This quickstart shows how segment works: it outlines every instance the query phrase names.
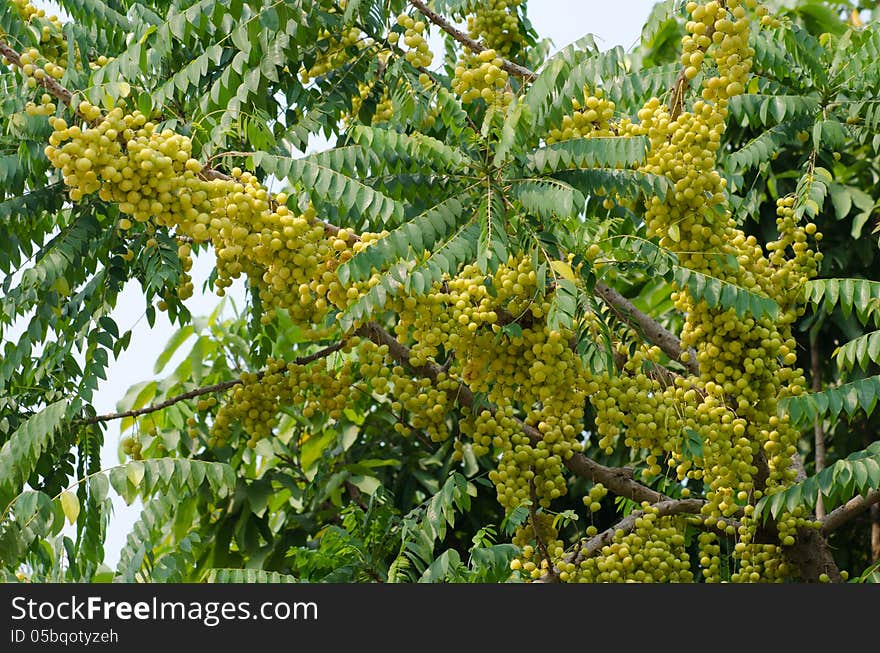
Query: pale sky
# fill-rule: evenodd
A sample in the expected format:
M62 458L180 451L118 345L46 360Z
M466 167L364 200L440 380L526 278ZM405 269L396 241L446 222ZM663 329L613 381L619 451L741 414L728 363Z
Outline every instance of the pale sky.
M642 26L656 0L619 0L613 3L602 0L530 0L529 16L538 33L552 39L557 50L591 32L603 50L619 45L628 50L637 43ZM174 330L163 313L159 313L153 328L149 327L144 316L144 302L137 283L130 282L121 296L113 316L122 331L133 328L130 348L110 365L107 379L95 394L94 406L99 414L115 412L118 401L130 386L151 377L154 362ZM107 563L114 568L131 526L139 514L139 505L126 506L116 494L111 492L116 510L111 518L105 547ZM213 267L211 257L204 255L196 258L191 272L196 290L194 296L186 302L193 315L203 315L211 312L219 300L212 293L202 294L199 289ZM109 424L105 434L105 444L101 454L103 467L118 465L119 421ZM241 307L243 299L243 286L239 284L228 289L228 293ZM45 9L49 13L60 14L56 4L42 0L31 0L34 5ZM180 359L180 355L171 360L164 372L172 371ZM185 344L180 351L185 354L189 349Z

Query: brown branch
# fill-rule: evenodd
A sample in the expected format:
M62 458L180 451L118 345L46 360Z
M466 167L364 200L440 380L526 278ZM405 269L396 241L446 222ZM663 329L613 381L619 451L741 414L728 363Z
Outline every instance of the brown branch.
M422 13L425 17L474 53L478 54L488 49L485 45L471 38L464 32L456 28L438 13L433 11L422 0L409 0L410 4ZM536 72L503 58L501 68L509 73L527 81L533 81L537 76Z
M652 318L638 309L627 299L616 290L601 282L597 282L593 291L604 301L617 311L620 316L632 326L637 328L649 342L657 346L671 359L682 363L692 374L699 374L699 367L695 356L691 354L687 363L681 360L682 355L681 342L678 337L663 327Z
M880 504L880 490L872 490L865 495L855 497L842 506L835 509L821 519L822 525L820 530L822 534L826 536L866 510L875 504Z
M205 395L224 391L242 383L242 379L235 379L199 388L177 395L159 403L153 404L139 409L96 416L76 420L75 424L86 425L131 417L137 417L155 412L171 406L179 402ZM297 358L291 361L297 365L305 365L325 357L345 347L345 341L343 340L309 355ZM265 376L265 370L257 373L257 380Z
M72 106L73 100L73 94L47 74L40 79L35 78L38 84L42 86L52 96L67 106ZM18 68L22 68L20 54L0 38L0 53L10 62ZM72 107L81 116L76 107Z
M630 532L635 528L637 520L645 514L644 510L633 511L633 512L606 530L590 538L582 538L563 558L563 562L577 566L585 559L594 556L604 547L611 544L617 531L621 531L626 534ZM669 499L652 504L658 516L669 516L679 514L699 514L706 501L698 499ZM726 519L725 523L738 526L738 523ZM538 582L550 582L547 580L542 580Z
M49 94L65 104L82 120L93 127L100 120L90 121L84 116L74 104L72 92L60 84L47 74L43 78L36 81L47 90ZM20 54L0 38L0 53L15 66L21 68ZM205 164L200 173L201 177L206 180L230 180L231 177ZM342 228L320 220L316 218L315 223L322 225L327 235L336 237ZM229 152L224 155L250 156L250 153L242 152ZM359 240L357 236L349 232L348 242L355 242ZM120 142L125 146L124 140L120 135ZM212 159L223 155L213 155Z
M576 549L565 556L564 561L578 564L584 559L592 556L599 552L603 547L612 543L616 531L622 531L626 534L630 532L635 528L637 520L646 513L642 510L632 512L615 525L579 544ZM699 499L684 499L682 500L668 500L659 502L653 505L658 516L669 516L679 514L698 514L706 502Z

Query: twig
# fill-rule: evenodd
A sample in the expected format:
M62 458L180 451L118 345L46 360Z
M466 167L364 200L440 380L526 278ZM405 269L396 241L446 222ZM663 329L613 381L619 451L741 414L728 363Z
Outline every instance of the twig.
M235 379L199 388L177 395L159 403L153 404L139 409L102 415L75 420L73 424L86 425L130 417L137 417L164 409L182 401L205 395L224 391L242 383L242 379ZM343 340L307 356L296 358L292 362L298 365L305 365L325 357L345 347L345 341ZM261 371L256 375L258 380L265 375L265 371Z
M39 79L35 78L38 84L45 88L48 93L59 101L75 110L78 116L85 120L85 117L80 114L77 107L73 107L73 94L50 76L47 74ZM22 68L20 54L0 38L0 53L10 62L18 68Z
M645 514L645 510L634 511L606 530L590 538L584 538L578 541L574 546L563 558L564 563L573 564L577 567L584 560L597 554L604 547L611 544L616 533L620 531L625 534L631 532L636 526L637 520ZM656 503L652 506L658 516L667 516L679 514L698 514L705 503L704 501L697 499L684 499L678 500L670 499ZM726 519L725 523L738 526L738 522ZM545 579L537 582L551 582ZM557 574L559 570L554 570Z

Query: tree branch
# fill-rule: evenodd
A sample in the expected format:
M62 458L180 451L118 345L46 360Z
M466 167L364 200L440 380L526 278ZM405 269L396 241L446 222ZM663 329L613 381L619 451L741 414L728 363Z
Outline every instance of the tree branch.
M591 538L581 541L580 545L566 555L563 561L578 564L583 560L596 554L605 546L611 544L617 531L622 531L626 534L630 532L635 528L637 520L645 514L644 509L632 512L616 524ZM680 514L698 514L705 503L702 499L683 499L681 500L665 500L652 505L659 517Z
M224 391L242 383L242 379L235 379L195 389L172 397L164 401L138 409L90 417L74 421L75 424L86 425L132 417L137 417L155 412L171 406L179 402L205 395ZM345 347L345 339L312 354L294 359L292 362L298 365L305 365L325 357ZM257 380L265 376L265 370L257 373Z
M78 117L89 125L93 126L101 120L91 121L87 119L73 103L73 93L48 75L36 81L47 90L49 94L69 107ZM0 53L16 67L21 68L20 54L0 38ZM204 180L231 180L230 176L212 168L206 164L199 173ZM337 236L342 228L319 219L315 219L315 224L321 224L328 236ZM224 153L228 155L250 156L250 153L242 152ZM350 234L348 238L349 242L355 242L360 239ZM126 144L120 135L120 141L125 148Z
M865 495L855 497L842 506L839 507L829 513L822 519L821 533L826 536L875 504L880 504L880 490L872 490Z
M471 51L478 54L488 49L485 45L471 38L467 34L451 25L448 21L439 14L430 9L422 0L409 0L409 3L433 23ZM531 81L538 77L536 73L525 67L503 58L501 68L511 74L527 81Z
M651 318L637 309L620 294L601 282L596 284L596 293L625 316L624 319L631 320L641 328L647 338L675 360L680 360L681 351L678 339ZM469 47L475 48L475 52L484 51L485 47L454 28L438 14L432 11L421 0L411 0L411 4L436 24ZM72 93L48 76L38 82L42 85L55 97L74 110L81 119L86 120L72 104ZM0 53L16 66L21 67L20 55L0 38ZM231 177L205 164L200 174L206 180L229 180ZM527 79L534 79L535 73L516 64L505 62L513 69L507 71ZM321 224L328 235L337 236L342 228L317 219L316 223ZM696 374L697 368L694 358L687 365ZM229 156L250 156L245 152L229 152ZM349 232L349 242L359 241L358 236Z
M612 544L616 531L621 531L625 534L629 533L635 528L637 520L645 514L644 510L634 511L611 527L591 538L582 538L563 558L563 562L577 566L584 560L597 554L603 547ZM658 516L668 516L680 514L699 514L706 501L698 499L668 499L652 504ZM726 519L726 523L738 526L737 522ZM545 578L537 582L551 582Z
M36 79L37 83L43 87L52 96L67 106L73 108L80 117L85 120L76 107L72 107L73 99L73 94L47 74L40 79ZM0 53L11 63L15 66L21 69L22 67L19 53L6 43L4 39L0 38Z
M681 360L682 352L680 339L662 326L655 320L635 307L632 303L617 291L601 282L597 282L593 291L604 301L617 311L620 317L639 330L649 342L657 346L670 358L682 363L692 374L699 374L699 367L695 356L691 355L687 363Z

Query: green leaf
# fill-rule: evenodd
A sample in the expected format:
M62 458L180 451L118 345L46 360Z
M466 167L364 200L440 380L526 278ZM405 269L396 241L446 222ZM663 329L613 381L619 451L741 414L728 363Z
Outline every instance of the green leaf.
M685 460L693 460L702 458L703 454L703 439L700 433L690 428L685 428L683 432L682 453Z
M389 264L412 255L419 256L425 249L430 250L439 242L450 235L460 223L471 198L471 192L466 192L445 200L431 207L356 254L348 261L339 267L338 276L343 283L365 280L374 272L384 270ZM414 248L414 231L421 242L421 249Z
M368 186L356 179L339 172L328 165L330 155L323 153L296 159L260 152L255 152L250 155L255 165L261 168L267 173L295 184L301 184L314 198L334 204L345 210L369 219L376 219L384 223L391 221L399 222L404 216L403 206L394 200Z
M512 192L527 212L545 219L560 218L564 220L571 220L577 218L585 206L586 200L583 193L567 183L551 178L541 179L540 178L517 180L512 187Z
M797 424L809 424L821 417L837 417L845 412L850 419L857 412L861 410L865 415L870 415L876 406L877 399L880 394L880 376L872 376L835 387L829 388L821 392L783 398L780 402L779 407L781 411L791 411L799 416Z
M857 278L834 278L832 279L814 279L806 282L804 289L804 295L806 303L812 303L815 309L823 308L828 315L835 309L838 305L846 317L854 310L860 322L864 325L870 316L877 317L878 309L880 305L880 282Z
M447 549L431 563L419 579L419 583L433 583L444 582L450 574L454 573L461 565L461 558L457 551L453 549Z
M460 168L469 159L462 151L439 140L420 133L406 134L390 129L357 125L349 133L352 141L374 154L376 164L396 171L421 169L426 166L435 171L447 171Z
M298 583L301 581L293 576L277 572L258 569L213 568L209 570L206 580L209 583L263 584Z
M853 494L864 494L871 490L877 489L880 478L880 441L871 443L866 449L851 454L846 458L838 461L816 474L773 495L763 497L756 503L755 516L778 518L784 510L791 511L796 505L804 505L810 509L815 505L816 497L812 488L818 487L824 498L825 507L830 509L849 500Z
M126 466L126 476L128 480L134 487L138 487L143 479L144 478L145 470L144 464L139 461L131 461Z
M579 290L576 284L566 279L557 279L555 291L551 299L551 305L547 320L548 328L554 331L573 328L577 310Z
M734 309L738 317L743 318L750 315L758 318L766 316L772 319L777 319L779 308L776 301L717 278L708 276L688 268L675 266L673 270L673 276L677 285L681 288L686 288L695 301L704 300L711 307L719 307L726 310Z
M529 154L527 159L534 173L545 174L568 170L586 168L628 168L644 160L647 152L647 140L642 137L604 137L574 139L552 144L536 150Z
M35 468L42 454L51 447L58 432L62 427L67 416L68 404L66 400L60 400L49 405L23 422L12 434L0 449L0 505L5 506L13 496L19 493Z
M650 197L656 197L662 200L666 195L670 186L668 179L662 176L633 170L602 168L596 168L564 170L554 173L554 177L565 182L585 195L600 196L611 196L618 194L625 198L635 199L643 196Z
M871 362L880 363L880 331L873 331L856 338L837 348L834 354L841 369L852 369L857 365L864 371Z

